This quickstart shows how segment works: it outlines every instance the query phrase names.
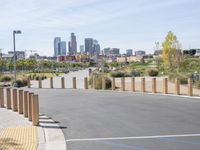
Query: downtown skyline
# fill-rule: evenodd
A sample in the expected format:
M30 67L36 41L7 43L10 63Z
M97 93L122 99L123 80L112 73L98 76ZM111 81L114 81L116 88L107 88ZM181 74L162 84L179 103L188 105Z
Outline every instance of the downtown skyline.
M1 0L2 9L0 11L1 21L3 22L0 26L0 48L4 49L4 52L9 51L13 49L12 42L12 31L16 29L22 30L22 35L16 36L17 50L33 49L42 55L47 54L52 57L54 51L52 43L52 39L57 36L62 37L63 41L68 41L68 34L75 31L77 38L77 45L84 45L84 39L87 37L92 37L98 40L101 44L101 49L108 47L115 47L120 48L122 53L125 53L126 49L141 50L145 50L149 53L153 53L155 42L159 41L161 43L164 39L168 31L173 31L182 45L183 49L196 48L200 48L200 31L199 27L200 23L200 8L199 10L200 2L197 0L179 0L175 1L171 0L167 1L151 0L146 0L136 1L130 0L120 1L112 0L108 1L104 0L89 0L86 2L83 0L76 0L46 1L32 0L28 1L22 0L15 1L7 0Z

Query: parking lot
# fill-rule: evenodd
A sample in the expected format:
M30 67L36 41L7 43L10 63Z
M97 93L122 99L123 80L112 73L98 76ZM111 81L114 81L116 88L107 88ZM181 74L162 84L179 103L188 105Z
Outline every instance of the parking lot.
M68 150L130 150L192 150L200 150L200 122L199 118L200 114L200 99L195 99L147 94L137 94L129 92L121 92L85 90L57 89L31 89L40 95L40 107L41 113L51 116L54 120L59 121L65 136Z

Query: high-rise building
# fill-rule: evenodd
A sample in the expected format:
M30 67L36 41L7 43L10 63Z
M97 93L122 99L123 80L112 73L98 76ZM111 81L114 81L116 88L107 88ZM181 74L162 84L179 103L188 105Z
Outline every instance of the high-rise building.
M133 50L131 49L127 49L126 52L127 57L128 56L132 56L133 54Z
M59 48L59 43L61 42L61 38L59 37L55 37L54 40L54 55L56 58L59 53L60 55Z
M85 52L84 45L80 45L80 49L79 49L81 54L84 54Z
M77 53L77 44L76 37L74 33L71 33L70 40L70 42L68 44L69 51L69 55L76 55Z
M57 55L66 55L66 42L62 41L58 44L59 50L60 53Z
M86 38L85 41L85 53L88 54L93 55L93 39L91 38Z
M100 45L99 45L97 40L93 40L93 55L99 55L100 53Z
M99 55L100 53L100 45L97 40L95 40L91 38L86 38L85 41L85 53L92 55Z

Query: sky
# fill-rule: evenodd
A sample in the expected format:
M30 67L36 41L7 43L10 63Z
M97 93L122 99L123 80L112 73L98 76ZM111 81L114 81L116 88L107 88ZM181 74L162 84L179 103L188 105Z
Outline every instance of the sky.
M0 48L5 53L9 50L13 50L12 37L13 30L21 29L22 33L21 35L16 35L16 50L36 50L41 55L52 56L54 51L53 44L54 37L62 37L62 41L69 41L70 33L72 32L76 33L78 46L84 44L84 38L93 38L98 40L102 49L108 47L121 49L121 53L124 53L126 49L141 50L145 50L149 53L153 53L155 49L155 42L159 42L162 43L168 31L172 31L177 37L182 46L183 49L196 48L200 48L200 0L0 0Z

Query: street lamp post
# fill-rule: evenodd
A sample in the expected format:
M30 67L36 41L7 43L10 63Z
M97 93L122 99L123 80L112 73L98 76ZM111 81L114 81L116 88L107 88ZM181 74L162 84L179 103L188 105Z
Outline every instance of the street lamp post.
M13 33L13 40L14 54L14 78L16 84L16 51L15 38L15 34L19 34L23 33L19 30L14 30Z

